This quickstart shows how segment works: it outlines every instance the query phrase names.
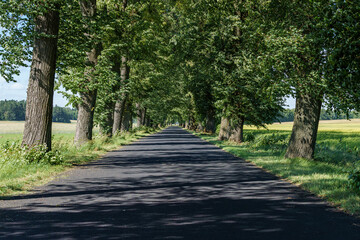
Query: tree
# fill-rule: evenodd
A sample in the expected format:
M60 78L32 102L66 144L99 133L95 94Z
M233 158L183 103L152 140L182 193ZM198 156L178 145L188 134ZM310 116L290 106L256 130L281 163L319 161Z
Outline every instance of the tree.
M33 45L33 53L27 96L26 114L23 141L22 142L23 145L32 146L40 144L45 144L50 151L51 149L51 135L52 115L54 82L56 65L57 45L59 26L59 16L60 4L55 2L55 3L48 2L46 3L37 3L39 7L43 7L45 11L38 14L35 18L35 33L36 33Z

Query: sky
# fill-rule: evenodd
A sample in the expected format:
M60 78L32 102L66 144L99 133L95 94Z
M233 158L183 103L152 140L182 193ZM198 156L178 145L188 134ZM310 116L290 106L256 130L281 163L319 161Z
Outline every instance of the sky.
M29 72L30 68L27 68L24 67L20 68L20 75L15 77L16 82L12 82L8 83L0 76L0 100L26 100L26 95L28 83L29 76ZM54 105L57 105L63 107L66 105L68 101L60 94L55 91L54 98Z
M28 82L29 76L29 72L30 68L27 68L23 67L21 68L20 69L20 75L15 77L17 81L8 83L0 76L0 100L26 100L26 93ZM54 105L57 105L63 107L67 104L68 101L60 94L56 92L55 91L54 98ZM287 108L295 108L295 100L292 98L288 98L286 101Z

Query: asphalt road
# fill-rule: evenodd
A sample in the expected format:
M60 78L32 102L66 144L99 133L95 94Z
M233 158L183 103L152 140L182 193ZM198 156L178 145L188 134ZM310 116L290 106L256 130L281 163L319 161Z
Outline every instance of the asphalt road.
M160 133L152 135L108 154L100 160L72 170L65 176L41 188L35 190L33 194L11 198L0 202L0 238L5 239L193 239L288 239L327 239L360 239L360 221L336 210L310 194L240 159L233 156L177 127L170 127Z

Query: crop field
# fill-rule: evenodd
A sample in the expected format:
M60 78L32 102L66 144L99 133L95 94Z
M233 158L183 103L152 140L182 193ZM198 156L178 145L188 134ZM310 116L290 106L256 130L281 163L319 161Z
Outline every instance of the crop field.
M319 131L329 131L350 132L359 132L360 134L360 119L353 119L349 120L324 120L320 121L319 127ZM293 123L291 122L285 122L281 123L276 123L266 126L270 130L286 130L291 131ZM245 129L257 129L256 127L246 126Z
M21 141L24 127L24 121L0 121L0 144L5 142L8 141L12 142L13 141ZM72 121L71 123L52 123L52 133L54 137L54 139L69 139L74 137L76 126L76 121ZM98 128L94 128L94 133L98 133Z

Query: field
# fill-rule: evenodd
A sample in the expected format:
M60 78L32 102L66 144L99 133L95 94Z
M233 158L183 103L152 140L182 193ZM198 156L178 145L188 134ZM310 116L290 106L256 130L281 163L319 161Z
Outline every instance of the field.
M354 119L350 120L324 120L320 121L319 127L319 131L327 131L352 132L356 132L360 133L360 119ZM266 126L270 130L282 130L291 131L292 129L292 122L286 122L282 123L276 123ZM248 126L244 128L247 129L257 129L256 127L252 127Z
M360 119L355 119L350 121L342 120L321 121L320 123L315 156L315 160L293 159L285 159L284 156L289 138L291 133L292 123L288 123L274 124L267 126L267 129L259 129L247 126L244 131L245 143L239 144L227 141L218 141L216 135L210 135L199 133L195 133L204 139L224 149L225 150L275 174L282 178L295 184L306 190L315 194L351 214L360 216L360 191L350 188L348 177L351 172L355 169L360 169Z
M24 122L22 121L0 121L0 144L5 142L8 141L21 141L24 127ZM76 126L76 121L72 121L71 123L53 123L52 126L52 133L54 136L55 140L60 138L69 139L74 137ZM94 133L98 133L98 128L94 128Z
M24 193L35 186L43 184L50 181L60 173L76 165L81 164L96 159L108 151L118 148L122 145L127 144L143 136L150 134L155 130L145 128L122 134L109 138L96 134L99 129L94 129L95 134L93 140L83 146L79 147L74 146L73 141L75 131L76 123L53 123L53 131L52 152L46 152L43 148L28 150L20 146L24 124L24 122L12 122L0 121L0 196L14 195Z

